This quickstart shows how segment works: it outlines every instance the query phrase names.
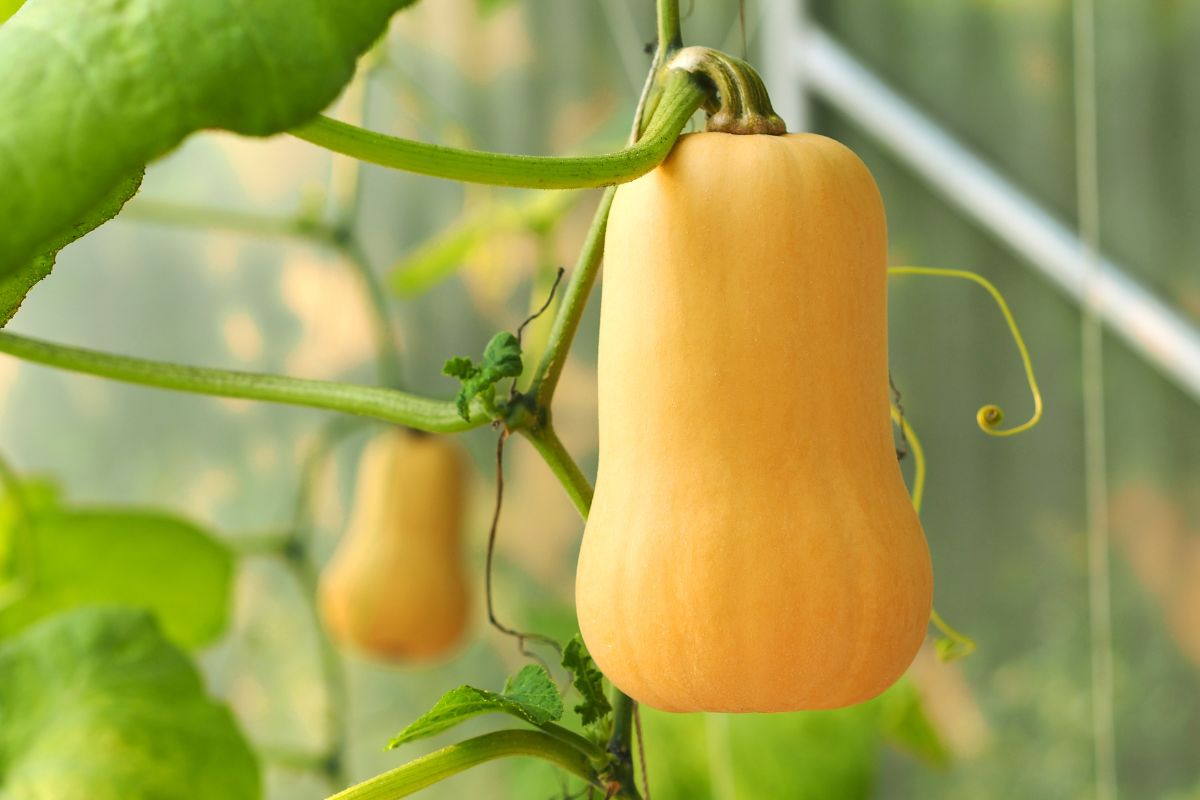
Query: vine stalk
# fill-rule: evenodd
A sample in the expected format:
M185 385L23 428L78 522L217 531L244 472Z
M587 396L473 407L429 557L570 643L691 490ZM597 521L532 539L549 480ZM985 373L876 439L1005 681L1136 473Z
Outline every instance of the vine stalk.
M574 746L540 730L512 729L485 734L449 746L374 777L332 796L327 800L393 800L411 795L438 782L474 766L504 757L529 756L546 760L586 781L591 786L603 788L586 755Z

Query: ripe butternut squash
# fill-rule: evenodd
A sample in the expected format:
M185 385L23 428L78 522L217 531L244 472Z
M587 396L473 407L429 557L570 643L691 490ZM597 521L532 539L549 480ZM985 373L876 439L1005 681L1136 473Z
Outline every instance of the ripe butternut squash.
M606 238L599 351L599 475L578 564L576 598L581 631L595 661L616 686L645 705L669 711L759 712L834 708L865 701L887 688L907 669L923 639L931 608L932 576L928 548L895 459L889 417L886 315L886 225L879 192L865 165L846 147L817 135L764 136L702 133L683 137L664 164L616 193Z
M461 535L465 473L459 449L450 439L393 429L370 440L360 460L354 502L348 529L319 582L319 605L326 628L338 641L377 657L394 661L430 660L446 654L460 641L466 624L469 601L461 554Z

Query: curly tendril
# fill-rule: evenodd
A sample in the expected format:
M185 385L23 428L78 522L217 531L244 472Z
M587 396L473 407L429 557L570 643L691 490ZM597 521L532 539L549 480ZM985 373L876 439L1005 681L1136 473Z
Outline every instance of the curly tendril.
M921 443L908 421L903 415L897 405L892 404L890 408L892 421L900 428L909 446L909 452L913 455L914 474L911 492L912 503L916 512L920 513L925 484L926 468L924 453Z
M942 662L950 662L969 655L976 650L976 641L956 630L945 622L935 609L931 609L931 622L943 636L935 644L937 655Z
M1004 419L1004 412L999 406L992 404L981 407L975 417L980 428L991 436L1010 436L1029 430L1040 421L1043 411L1043 402L1026 345L1008 305L1002 295L991 282L976 273L967 270L906 266L888 268L889 275L901 276L910 275L957 278L972 281L987 291L996 303L1007 324L1022 361L1034 405L1034 412L1026 422L1008 429L998 428Z
M894 424L901 429L909 445L909 451L913 458L914 470L911 497L914 510L920 514L926 479L926 464L924 451L919 438L896 404L892 404L890 408L891 417ZM934 607L930 615L930 621L942 636L934 644L940 661L949 662L969 655L977 648L974 640L958 631L946 623Z

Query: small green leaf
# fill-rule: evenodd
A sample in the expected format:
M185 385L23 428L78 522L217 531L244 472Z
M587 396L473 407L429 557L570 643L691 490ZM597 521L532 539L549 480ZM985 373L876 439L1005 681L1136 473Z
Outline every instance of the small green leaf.
M581 636L577 633L563 649L562 666L571 673L573 685L582 698L582 702L574 707L575 712L579 715L583 724L589 726L606 718L611 712L611 706L604 690L602 674L591 657Z
M135 800L201 798L253 800L262 796L258 762L226 706L207 697L200 675L188 658L165 639L149 613L125 609L88 608L53 617L0 645L0 797L16 799L49 798L56 800Z
M950 752L925 713L921 696L915 684L904 678L879 698L880 711L878 722L881 733L893 745L934 766L946 767L952 759Z
M463 685L445 694L430 711L423 715L395 736L387 746L392 749L409 742L438 734L470 718L487 713L506 713L536 726L559 720L563 713L563 705L557 687L545 669L538 665L528 665L508 680L502 692L498 693Z
M443 373L449 376L458 378L464 380L470 379L480 372L479 370L469 358L463 357L453 357L444 364Z
M462 385L456 399L456 405L461 418L470 421L469 407L472 400L479 397L489 410L493 401L495 384L505 378L519 377L523 371L520 343L515 335L508 332L501 332L492 337L485 349L482 362L478 365L466 357L454 357L445 362L442 373L460 380Z
M520 344L515 336L508 332L502 332L495 335L489 342L484 352L483 370L484 374L496 376L497 380L507 377L519 377L523 370Z
M508 679L502 692L502 696L519 705L527 715L527 720L536 725L548 722L556 722L562 717L563 709L561 697L557 686L544 667L534 664L530 664Z
M0 327L6 325L17 311L33 286L50 274L60 250L116 216L125 204L138 191L144 174L139 170L133 177L119 182L112 193L87 213L83 219L59 236L38 256L22 267L7 275L0 274Z
M76 606L98 603L124 605L146 609L157 615L167 635L181 646L196 647L212 641L223 632L228 620L234 558L226 545L190 523L170 515L141 509L73 509L60 507L43 498L44 490L27 492L32 518L21 520L10 497L0 504L0 556L10 564L0 582L8 601L0 611L0 638L10 636L43 618Z

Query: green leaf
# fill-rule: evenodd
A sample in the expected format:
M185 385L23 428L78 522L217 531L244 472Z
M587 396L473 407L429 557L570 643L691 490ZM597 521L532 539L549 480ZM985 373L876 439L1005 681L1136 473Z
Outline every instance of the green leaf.
M521 346L515 335L507 332L502 332L495 335L489 342L484 352L483 370L484 374L494 375L500 378L520 376L523 370L521 355Z
M879 698L880 710L878 722L880 730L889 743L934 766L941 767L948 766L952 759L950 751L924 712L920 692L910 680L903 679Z
M19 308L32 287L50 273L60 250L116 216L125 204L138 191L144 174L139 170L134 176L120 181L111 193L87 213L83 219L55 239L43 253L13 273L0 277L0 327L5 326Z
M462 357L453 357L444 364L443 373L448 376L458 378L462 380L467 380L479 373L479 370L474 364L470 358Z
M16 800L190 800L195 797L252 800L261 796L259 769L254 755L226 706L207 697L200 677L190 660L164 638L149 613L125 609L87 608L57 616L0 645L0 797Z
M582 698L582 702L573 708L585 726L590 726L605 719L613 711L604 690L603 675L591 657L581 636L577 633L564 648L561 665L571 673L573 685Z
M538 665L527 665L516 675L509 679L501 694L464 685L445 694L434 707L395 736L387 746L392 749L409 742L435 735L473 717L488 713L506 713L536 726L558 721L563 713L563 705L557 687L545 669Z
M0 0L0 23L2 23L14 14L23 4L24 0Z
M0 515L0 555L9 554L18 569L8 569L7 585L0 579L8 603L0 610L0 638L13 635L44 617L81 605L101 603L133 606L154 612L168 637L182 646L195 647L212 641L223 632L228 620L234 557L225 545L198 527L174 516L140 509L68 509L39 500L34 506L29 524L22 528L19 516L9 510ZM9 498L0 509L13 505Z
M478 397L489 409L493 401L495 384L505 378L519 377L523 371L520 343L515 335L508 332L496 333L485 348L482 362L478 366L468 358L459 356L448 359L443 368L443 373L460 380L462 385L456 399L456 405L461 418L470 421L469 409L471 401Z
M0 197L0 276L20 269L112 194L120 181L172 149L193 131L216 128L257 136L271 135L307 121L332 101L352 76L357 58L383 33L390 16L413 0L361 0L336 4L323 0L255 0L251 2L180 2L176 0L30 0L0 28Z

